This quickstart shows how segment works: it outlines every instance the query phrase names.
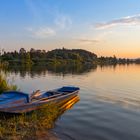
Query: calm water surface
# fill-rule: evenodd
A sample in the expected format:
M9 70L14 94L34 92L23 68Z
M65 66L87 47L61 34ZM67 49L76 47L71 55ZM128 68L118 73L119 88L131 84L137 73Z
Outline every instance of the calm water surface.
M39 69L36 71L30 71L32 70L25 71L21 69L20 71L14 70L8 72L9 80L14 82L22 90L28 92L38 89L46 90L55 88L60 87L66 85L72 85L79 86L81 89L79 95L81 100L73 106L73 108L65 112L57 121L55 126L54 131L61 139L68 140L140 140L140 65L118 65L116 66L96 67L87 71L74 72L74 70L69 72L64 72L60 70L59 72L55 71L49 71L47 70L39 71Z

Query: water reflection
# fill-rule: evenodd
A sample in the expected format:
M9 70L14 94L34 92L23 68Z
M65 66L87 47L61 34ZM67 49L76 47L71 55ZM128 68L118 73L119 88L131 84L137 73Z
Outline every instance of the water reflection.
M114 71L120 67L129 67L129 64L125 64L111 65L90 65L86 64L88 65L56 65L42 66L44 65L40 66L28 66L24 65L18 66L10 66L6 69L2 70L6 73L9 73L9 71L12 75L12 73L16 75L20 74L20 77L25 78L26 75L27 77L27 75L31 77L32 78L40 76L45 76L46 74L50 74L59 76L76 75L80 75L88 73L92 71L92 72L96 70L98 69L96 68L100 68L102 70L109 68L109 69L113 69ZM134 65L136 65L135 63Z
M129 95L127 96L122 95L120 98L120 95L108 94L104 94L100 95L97 95L93 98L99 101L109 103L118 105L126 109L139 110L140 110L139 106L140 108L140 100L139 98L135 99L137 98L134 99L130 96Z
M59 108L60 108L60 111L62 115L65 111L66 111L72 108L74 104L76 104L79 100L80 102L80 100L79 96L76 95L75 97L71 98L71 99L66 101L62 103L61 104Z
M70 110L66 112L64 111L70 108L72 104L76 102L76 98L69 102L65 102L62 106L62 113L65 112L57 121L55 126L56 132L60 133L64 132L64 135L76 140L89 139L96 139L101 140L106 139L110 140L114 139L125 140L123 139L132 140L140 140L140 132L139 134L140 126L140 88L139 84L140 80L140 65L132 64L130 65L115 65L88 67L79 66L77 67L69 66L58 68L60 67L42 67L44 66L36 67L31 67L25 68L21 67L9 68L7 72L9 77L9 79L14 77L15 83L22 91L30 92L36 89L40 89L45 90L52 89L66 85L74 85L80 87L80 101ZM62 138L65 140L66 138Z
M49 86L49 83L52 79L52 81L57 83L57 79L53 79L52 75L56 75L58 76L65 77L65 81L61 81L63 82L63 84L68 81L71 83L71 82L76 82L72 84L74 84L80 87L86 88L92 91L96 91L99 93L93 92L95 93L90 93L97 99L95 100L103 101L115 104L118 104L125 107L139 107L140 105L140 95L137 93L140 91L136 91L134 90L139 90L138 85L139 77L137 76L139 71L140 65L132 64L131 65L125 64L122 64L118 65L87 65L78 65L76 66L72 65L51 66L48 67L44 66L22 66L16 67L18 66L12 66L5 70L4 71L3 69L4 73L8 73L11 75L24 78L27 83L27 80L28 82L30 77L34 79L35 77L39 77L36 79L41 82L42 78L50 76L47 81L43 81L45 86ZM68 75L75 75L75 81L73 79L68 78ZM32 81L30 80L29 84L34 88L34 84L31 84ZM84 79L77 79L78 75L79 75ZM25 89L27 85L25 82ZM20 81L19 79L19 83L21 83ZM90 91L88 91L89 95ZM23 82L22 85L24 84ZM79 83L78 85L76 84ZM40 89L42 88L37 88Z
M20 77L24 78L27 74L28 75L32 78L36 77L37 76L44 76L48 73L55 75L56 75L60 76L59 75L63 76L70 75L79 75L90 72L91 70L93 70L91 71L96 70L97 66L98 65L62 65L56 66L52 65L54 66L11 66L5 70L4 69L5 73L7 72L14 73L16 75L20 74Z

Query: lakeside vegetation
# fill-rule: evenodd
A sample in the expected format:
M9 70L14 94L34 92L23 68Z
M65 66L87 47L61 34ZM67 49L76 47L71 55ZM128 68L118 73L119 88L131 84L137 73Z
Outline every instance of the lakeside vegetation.
M7 66L8 64L11 65L24 65L28 66L33 65L50 66L69 65L94 65L98 64L100 65L113 64L140 63L140 59L133 59L117 58L116 56L110 57L102 57L104 56L99 57L94 53L85 50L79 49L67 49L63 48L61 49L57 49L50 51L46 52L45 50L36 50L32 48L31 47L30 51L27 51L23 48L21 48L18 53L17 51L11 52L7 52L3 51L3 53L1 53L0 59L1 65L0 63L1 67L3 65Z
M33 112L29 114L15 115L0 114L0 139L4 140L19 139L17 140L30 139L36 139L43 136L40 135L45 131L46 134L45 134L47 138L47 135L48 129L53 128L55 120L56 120L59 115L59 111L58 106L57 106L53 104L49 104L51 105L46 105L44 106L39 110Z
M53 104L45 105L39 110L34 111L28 114L14 115L7 115L0 113L0 139L3 140L27 140L44 139L49 140L47 139L52 139L54 140L58 138L48 130L52 129L54 126L55 122L59 116L63 114L66 110L70 109L73 105L79 101L79 97L77 96L75 96L75 97L71 99L67 99L57 105L52 103Z
M17 90L17 86L10 83L9 82L6 78L7 77L2 74L0 74L0 94L3 92L11 90Z

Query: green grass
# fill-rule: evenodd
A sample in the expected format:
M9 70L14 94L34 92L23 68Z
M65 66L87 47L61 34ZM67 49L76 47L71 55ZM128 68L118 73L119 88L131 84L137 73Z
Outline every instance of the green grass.
M5 76L1 74L0 75L0 93L4 92L5 91L13 90L17 90L17 86L9 83Z
M57 118L59 115L59 111L58 107L53 104L49 104L51 105L46 105L44 106L39 110L33 112L29 114L16 115L10 116L4 115L6 114L1 114L0 121L0 139L7 140L16 139L20 140L25 139L35 139L39 133L37 133L45 130L47 133L47 130L54 127L54 123Z

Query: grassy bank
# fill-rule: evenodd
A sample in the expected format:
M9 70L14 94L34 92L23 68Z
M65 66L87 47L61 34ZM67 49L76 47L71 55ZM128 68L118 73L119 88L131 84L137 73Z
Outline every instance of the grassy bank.
M45 130L47 130L53 127L55 120L58 116L59 110L57 106L52 104L48 105L43 106L40 110L38 110L33 112L29 114L16 115L12 115L8 114L0 113L0 139L3 140L20 140L27 139L31 140L33 139L37 139L41 133L39 133L45 131L46 133L46 135L48 131ZM0 93L10 90L17 90L17 86L9 83L9 82L6 77L1 74L0 75Z
M14 115L11 116L3 114L0 114L0 139L5 140L9 140L13 139L15 140L30 139L30 140L38 138L41 133L39 132L43 132L45 131L47 135L47 130L51 128L53 128L55 120L58 116L59 114L58 107L52 104L50 105L44 106L42 109L35 111L29 114L16 115L12 116Z
M58 139L51 133L50 133L49 129L53 128L55 123L55 120L62 114L67 110L71 108L73 105L79 101L79 97L77 96L74 97L70 99L67 99L63 101L59 104L51 104L43 106L40 110L37 110L28 114L14 115L2 114L1 112L0 117L0 139L3 140L35 140L40 139L47 140L52 139L50 140L54 140Z

